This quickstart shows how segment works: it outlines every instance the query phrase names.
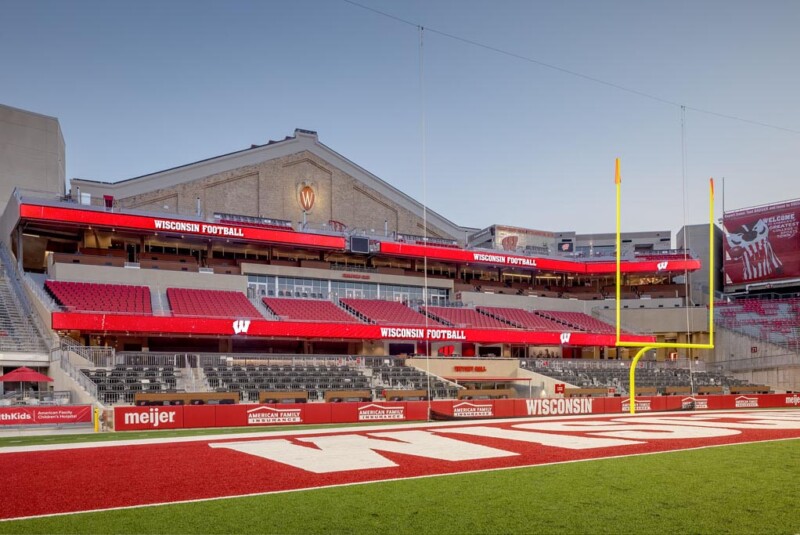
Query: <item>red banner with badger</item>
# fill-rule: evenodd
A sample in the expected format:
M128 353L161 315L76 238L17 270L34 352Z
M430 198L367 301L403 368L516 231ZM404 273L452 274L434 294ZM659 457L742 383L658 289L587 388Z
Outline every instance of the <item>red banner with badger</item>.
M724 246L724 271L726 284L744 284L754 282L800 277L800 199L783 203L750 208L724 214L723 224L726 235Z

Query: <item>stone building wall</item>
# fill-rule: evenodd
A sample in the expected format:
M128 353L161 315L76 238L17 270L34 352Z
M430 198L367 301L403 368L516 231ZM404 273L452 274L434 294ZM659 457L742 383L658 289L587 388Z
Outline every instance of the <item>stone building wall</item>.
M195 215L198 196L202 214L206 219L216 212L288 220L296 226L303 218L303 210L300 203L300 190L306 185L314 190L314 203L307 215L307 221L313 229L332 221L344 223L347 227L383 232L384 222L388 221L388 231L421 235L423 231L422 219L351 176L308 151L301 152L216 174L187 183L131 197L116 199L120 207L182 215ZM457 239L445 231L431 226L429 221L428 236Z

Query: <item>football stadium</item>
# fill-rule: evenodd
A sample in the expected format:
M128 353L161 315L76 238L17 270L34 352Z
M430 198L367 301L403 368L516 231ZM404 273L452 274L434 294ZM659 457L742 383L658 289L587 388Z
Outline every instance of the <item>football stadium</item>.
M1 162L20 179L4 186L0 252L2 283L2 475L9 491L2 509L2 532L370 532L386 528L403 532L664 531L721 532L795 532L800 525L791 497L797 476L800 392L800 200L787 200L723 213L721 224L683 226L673 244L671 229L592 234L505 226L469 227L450 221L324 144L317 132L298 129L283 139L113 183L76 179L64 187L64 142L58 119L2 105L3 138L29 141L28 153L6 152ZM560 506L566 499L581 503L566 518Z

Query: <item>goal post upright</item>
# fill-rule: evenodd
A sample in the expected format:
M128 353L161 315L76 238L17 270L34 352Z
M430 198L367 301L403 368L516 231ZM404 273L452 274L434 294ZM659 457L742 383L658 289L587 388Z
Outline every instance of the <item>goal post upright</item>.
M708 343L693 343L633 342L621 340L621 182L620 161L618 157L615 161L616 213L616 334L615 345L618 351L622 348L638 348L639 350L631 362L630 369L630 387L629 391L630 401L630 414L635 414L635 371L639 360L648 350L662 348L695 349L714 349L714 330L713 321L715 288L714 279L714 231L714 185L713 178L709 179L709 293L708 326L709 339Z

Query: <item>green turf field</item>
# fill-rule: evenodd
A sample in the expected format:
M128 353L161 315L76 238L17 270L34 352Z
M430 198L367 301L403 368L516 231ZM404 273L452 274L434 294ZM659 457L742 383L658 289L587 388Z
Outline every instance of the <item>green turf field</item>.
M474 474L446 476L254 497L66 516L0 523L0 533L155 533L400 534L566 533L659 534L796 534L800 532L800 439L732 446Z

